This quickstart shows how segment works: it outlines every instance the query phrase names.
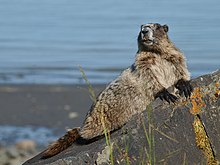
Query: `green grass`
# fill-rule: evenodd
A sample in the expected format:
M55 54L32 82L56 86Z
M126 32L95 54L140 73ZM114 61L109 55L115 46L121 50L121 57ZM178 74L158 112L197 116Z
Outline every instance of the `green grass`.
M155 165L156 162L155 149L154 130L151 115L152 110L152 106L150 104L147 108L148 132L146 126L144 123L144 121L142 121L143 126L145 135L148 145L149 148L145 150L145 153L147 157L147 160L145 160L141 158L140 163L143 164L147 163L147 164L151 165ZM111 165L114 165L113 150L113 144L111 143L110 132L106 127L105 125L105 121L104 114L101 114L101 122L103 127L106 144L109 147L110 151L110 161ZM96 98L95 93L92 86L87 77L82 67L80 66L79 65L79 69L82 75L82 76L86 83L88 87L88 90L90 94L90 96L94 103L96 103ZM124 153L125 157L126 165L130 165L130 159L128 154L129 150L129 143L125 141L124 142L125 147L123 150L126 152ZM117 148L120 150L122 150L118 148L120 147ZM141 154L142 156L142 153Z
M106 145L109 147L110 151L110 159L111 165L114 165L113 152L113 144L111 142L110 135L110 131L108 130L107 129L105 125L105 121L103 111L100 116L101 116L101 121L104 132L105 139L106 141ZM92 86L87 77L82 67L80 65L79 67L80 71L84 80L85 80L86 84L87 84L91 99L92 99L95 104L96 102L96 98L95 93Z
M145 125L142 121L145 134L149 148L150 149L146 150L147 160L148 158L148 164L153 165L154 165L156 161L155 152L154 147L155 149L154 132L154 128L153 130L152 125L151 114L152 108L150 105L147 107L148 117L148 133ZM106 128L105 123L104 114L101 114L101 122L103 127L106 144L109 147L110 151L110 161L111 165L114 165L113 150L113 146L111 142L110 135L110 131ZM82 76L86 83L88 87L88 90L90 94L90 96L94 103L96 103L96 98L95 93L92 86L87 77L82 67L80 66L79 65L79 69L82 75ZM125 141L124 140L125 148L125 157L126 165L130 165L130 162L128 154L129 148L129 143ZM141 162L143 163L146 162L142 160Z
M101 116L101 120L104 131L104 133L106 144L109 148L110 150L110 159L111 165L114 165L113 150L113 143L111 143L110 134L110 130L109 132L105 126L104 115L103 113Z
M95 104L96 102L96 96L92 86L87 77L82 67L80 66L79 65L79 69L82 75L82 76L86 83L87 84L90 95L90 97Z
M146 126L144 122L145 121L142 121L142 125L143 125L144 132L148 145L148 149L146 149L146 155L148 160L148 164L151 165L155 165L156 163L155 146L154 132L153 123L151 116L151 114L152 110L153 110L151 105L148 105L146 109L147 109L147 113L148 127L148 132Z
M148 148L144 147L140 149L140 151L139 156L140 156L138 161L140 165L154 165L157 163L162 163L164 160L156 160L155 145L156 145L155 140L155 131L168 139L173 141L177 143L179 143L177 140L169 136L161 131L157 128L154 127L154 125L153 120L151 115L153 110L151 105L146 106L147 114L147 124L145 124L146 122L142 120L142 124ZM113 144L111 141L110 135L110 131L106 128L105 123L105 113L104 115L102 111L102 114L100 114L103 128L103 132L105 137L106 145L109 147L110 151L110 155L109 160L112 165L114 165L113 150ZM129 151L130 144L126 139L122 142L124 143L124 148L120 149L118 145L114 144L118 149L120 154L121 156L122 154L123 159L126 163L126 165L130 165L132 155L128 155ZM80 65L79 68L83 78L88 86L88 90L90 94L90 96L94 103L96 103L96 98L95 93L82 67ZM177 154L181 150L177 150L167 154L166 157L167 158L171 157ZM183 158L183 165L187 165L188 164L186 156L186 153L184 153ZM116 157L115 160L117 159Z
M127 135L125 136L126 135L121 135L123 136L122 141L123 139L123 145L122 147L124 148L120 148L118 144L115 144L115 146L116 146L120 156L119 156L121 160L120 161L122 162L119 162L124 164L124 161L126 165L130 165L129 149L130 147L130 135L127 141L126 139Z

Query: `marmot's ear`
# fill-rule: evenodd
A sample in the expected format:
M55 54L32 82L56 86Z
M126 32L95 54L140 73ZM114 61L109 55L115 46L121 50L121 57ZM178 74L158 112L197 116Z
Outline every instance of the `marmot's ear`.
M169 28L168 25L163 25L164 31L167 32L168 32Z

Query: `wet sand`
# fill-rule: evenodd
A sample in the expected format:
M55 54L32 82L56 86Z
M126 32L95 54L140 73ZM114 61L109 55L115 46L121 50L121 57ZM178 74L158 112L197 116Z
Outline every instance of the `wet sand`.
M0 126L4 126L0 138L0 164L11 164L13 165L20 164L34 156L46 146L53 141L65 133L67 128L78 127L82 124L86 114L89 110L92 102L87 86L79 85L0 85ZM106 85L93 85L93 89L97 95ZM20 149L17 148L18 144L22 144L22 147L26 147L30 143L32 144L28 148ZM7 126L12 126L14 129L8 129ZM48 128L48 132L45 132L45 130L41 128Z
M0 113L0 125L28 126L43 126L51 128L61 129L74 127L81 126L86 114L90 108L92 103L87 86L79 85L0 85L0 106L1 104ZM93 88L96 94L96 95L107 85L93 85Z

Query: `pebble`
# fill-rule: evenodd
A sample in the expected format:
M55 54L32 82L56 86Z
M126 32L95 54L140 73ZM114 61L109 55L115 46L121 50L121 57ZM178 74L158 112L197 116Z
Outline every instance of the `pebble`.
M20 150L24 150L30 152L35 152L36 150L36 142L32 140L24 140L16 143L16 148Z
M24 140L19 142L14 145L5 147L0 147L0 165L16 165L21 164L32 157L36 155L38 151L37 150L37 145L35 141L29 140Z
M2 149L0 151L0 164L3 165L7 163L9 159L7 155L6 156L5 151L6 150Z
M5 152L8 158L10 159L14 159L18 157L20 156L18 155L20 155L18 151L15 147L11 146L12 147L7 148Z
M77 112L70 112L69 114L69 118L72 119L77 118L79 116Z

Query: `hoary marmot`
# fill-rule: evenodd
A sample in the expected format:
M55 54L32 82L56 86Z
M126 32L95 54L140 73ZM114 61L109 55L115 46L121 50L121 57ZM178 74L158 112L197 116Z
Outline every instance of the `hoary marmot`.
M111 131L115 130L121 127L135 114L140 113L146 109L146 106L150 104L154 99L158 97L169 102L175 102L178 98L173 94L169 93L167 89L173 85L179 90L180 95L184 94L186 98L191 96L192 88L189 82L190 78L190 75L187 68L184 56L180 51L170 40L167 35L168 29L168 25L161 25L157 23L143 24L138 37L138 49L134 63L130 68L126 69L99 94L95 103L91 107L90 111L89 111L81 128L74 128L71 130L57 141L53 143L44 151L43 156L45 158L55 155L64 150L79 138L89 140L104 134L104 129Z

